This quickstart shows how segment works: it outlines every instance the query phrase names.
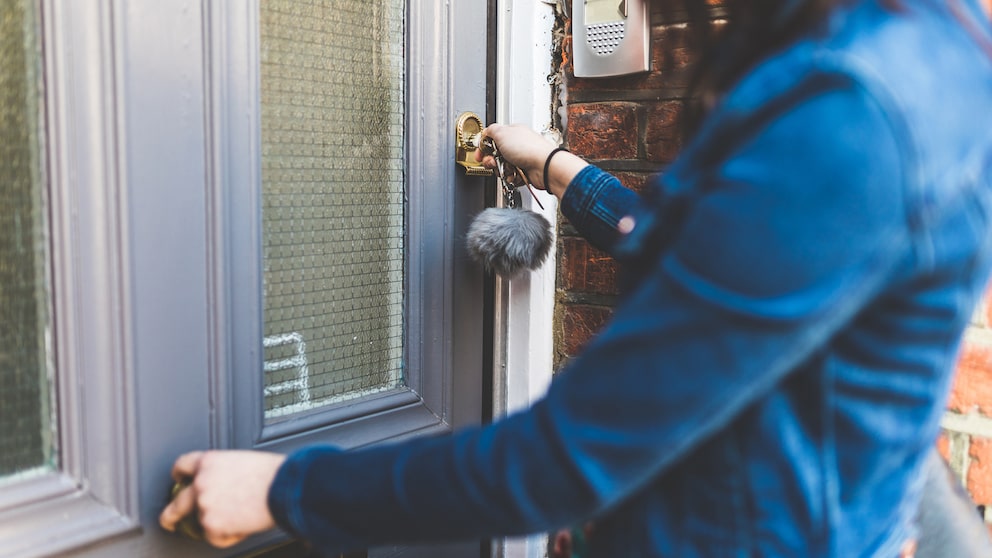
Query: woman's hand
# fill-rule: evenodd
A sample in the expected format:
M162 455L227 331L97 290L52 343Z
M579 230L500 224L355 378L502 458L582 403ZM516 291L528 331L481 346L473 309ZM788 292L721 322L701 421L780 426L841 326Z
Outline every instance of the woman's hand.
M526 126L492 124L483 130L483 137L491 138L505 161L515 166L523 171L534 187L548 191L560 199L576 174L589 164L586 161L566 151L561 151L555 154L550 165L546 165L549 156L558 146ZM494 157L477 152L476 157L486 168L495 169L496 165ZM544 184L547 177L548 184Z
M178 482L192 479L189 485L179 493L160 515L160 524L165 530L174 531L178 522L190 513L197 513L206 539L211 545L222 548L233 546L249 536L276 527L268 508L268 491L285 457L279 454L253 451L209 451L188 453L179 457L173 466L172 477Z
M548 155L556 146L545 138L526 126L492 124L483 130L483 137L491 138L505 161L524 171L534 186L540 189L547 189L543 182L543 166ZM478 150L475 157L486 167L493 169L497 166L493 157L488 155L483 156Z

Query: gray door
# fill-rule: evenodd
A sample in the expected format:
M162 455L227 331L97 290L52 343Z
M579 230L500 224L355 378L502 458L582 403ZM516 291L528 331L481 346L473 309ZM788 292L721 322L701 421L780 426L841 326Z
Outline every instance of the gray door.
M112 346L119 356L119 413L127 423L79 443L118 447L121 456L114 469L86 471L121 493L115 535L62 554L106 557L239 555L279 541L277 536L262 536L232 551L217 551L161 531L156 524L168 490L170 465L181 452L204 448L253 448L285 452L316 442L351 448L445 431L484 419L484 275L458 243L472 216L485 204L481 181L458 176L454 162L454 121L463 110L486 114L487 3L481 0L437 2L322 0L106 0L73 7L45 1L52 18L47 33L68 36L53 77L94 81L74 105L72 86L65 86L65 112L80 122L99 120L98 147L83 153L108 174L113 222L101 252L119 272L107 316L115 328ZM372 550L370 556L478 556L480 544ZM85 143L86 129L65 132L66 142Z

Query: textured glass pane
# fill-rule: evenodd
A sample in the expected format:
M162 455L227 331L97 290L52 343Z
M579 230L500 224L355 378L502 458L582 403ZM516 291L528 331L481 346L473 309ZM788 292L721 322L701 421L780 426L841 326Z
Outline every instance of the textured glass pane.
M370 1L264 0L260 1L262 145L262 193L264 278L265 414L271 418L396 387L402 383L404 252L404 112L404 3L400 0Z
M39 58L32 2L24 0L0 0L0 209L0 361L0 480L9 480L14 476L51 467L53 454L45 337L47 317L45 226L39 147Z

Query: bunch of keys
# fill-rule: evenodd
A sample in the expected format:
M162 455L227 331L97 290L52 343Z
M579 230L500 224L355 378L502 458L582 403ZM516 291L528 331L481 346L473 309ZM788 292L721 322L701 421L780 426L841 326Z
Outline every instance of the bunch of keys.
M526 185L538 206L545 209L534 192L525 171L507 162L491 138L484 138L474 144L486 155L494 157L496 174L505 200L504 207L488 207L473 218L466 234L466 247L470 255L487 269L505 278L512 278L527 270L537 270L549 254L554 238L551 223L543 216L522 206L515 196L519 195L518 186Z
M502 189L506 207L513 208L517 205L514 194L518 185L525 185L535 201L541 209L545 209L533 190L531 182L523 170L505 161L494 142L491 138L487 137L481 141L481 148L483 153L494 157L496 164L496 174Z

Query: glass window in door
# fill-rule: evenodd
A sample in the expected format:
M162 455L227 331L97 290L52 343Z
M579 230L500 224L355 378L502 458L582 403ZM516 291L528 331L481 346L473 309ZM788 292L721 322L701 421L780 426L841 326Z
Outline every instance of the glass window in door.
M404 381L404 120L404 1L351 2L346 0L262 0L260 4L263 291L264 295L264 410L266 423L296 413L400 387Z
M51 402L51 368L48 357L49 303L47 276L46 218L41 143L40 58L33 1L24 0L0 0L0 157L0 312L0 485L56 469L55 438Z

